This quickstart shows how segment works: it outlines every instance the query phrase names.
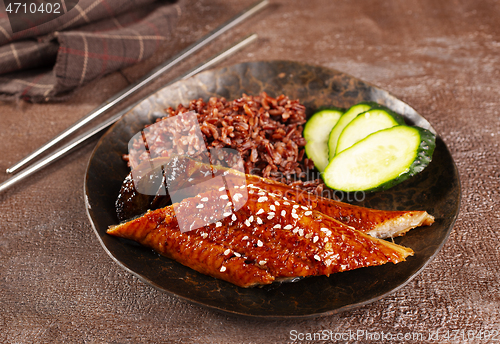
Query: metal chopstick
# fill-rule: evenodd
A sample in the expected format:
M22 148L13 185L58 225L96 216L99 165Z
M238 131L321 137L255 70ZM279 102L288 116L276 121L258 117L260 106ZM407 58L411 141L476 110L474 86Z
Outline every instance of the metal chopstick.
M72 134L91 121L132 94L144 87L163 73L168 70L218 37L268 5L269 1L265 0L257 3L230 20L196 42L169 60L157 67L137 82L131 85L107 100L101 105L75 123L74 125L67 129L45 144L6 170L7 173L12 173L19 169L67 137Z
M93 128L77 137L70 142L61 147L48 156L39 161L0 184L0 193L6 190L27 177L49 165L64 156L87 140L108 127L120 119L122 115L126 113L141 102L141 100L116 114ZM176 81L186 79L216 64L249 44L257 39L257 35L253 34L236 44L186 73L169 83L170 85Z

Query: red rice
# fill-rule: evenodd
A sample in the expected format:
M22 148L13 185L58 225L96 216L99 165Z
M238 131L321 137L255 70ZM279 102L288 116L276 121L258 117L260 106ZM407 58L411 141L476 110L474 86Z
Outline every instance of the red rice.
M186 108L180 103L176 109L170 108L166 109L168 116L174 116L190 111L196 111L202 133L207 147L230 148L236 149L244 161L245 172L254 174L286 183L308 191L320 194L323 188L323 184L320 179L307 181L307 174L313 170L313 162L304 156L304 147L306 143L302 135L303 125L306 121L305 107L296 100L291 100L285 94L273 99L264 92L257 96L249 96L245 94L240 98L229 102L224 98L211 97L206 104L202 99L191 101ZM164 117L157 119L153 135L158 138L148 148L153 151L157 148L163 150L161 156L169 156L173 150L164 147L172 147L173 142L165 142L162 138L162 133L169 133L168 140L172 140L172 130L177 130L161 125L163 120L170 117ZM190 151L190 145L200 145L190 137L188 132L182 132L180 128L176 133L176 142L184 142L186 146L186 151ZM147 159L147 155L137 156L130 151L130 155L124 155L125 160L134 158L135 165ZM222 163L232 158L223 155L215 158ZM142 143L134 142L134 146Z

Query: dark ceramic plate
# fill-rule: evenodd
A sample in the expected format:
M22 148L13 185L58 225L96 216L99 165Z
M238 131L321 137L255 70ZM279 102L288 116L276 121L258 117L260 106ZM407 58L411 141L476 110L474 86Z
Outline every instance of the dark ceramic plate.
M244 289L199 273L142 247L105 234L107 227L117 223L114 204L122 182L129 171L121 156L126 153L129 139L147 124L162 116L166 107L186 104L192 99L224 96L228 99L239 98L243 93L255 95L264 90L273 97L283 94L300 100L307 108L308 117L318 109L331 106L348 107L360 101L376 101L405 116L407 122L433 130L429 123L414 110L385 91L343 73L321 67L286 61L264 61L244 63L202 73L185 81L179 81L156 92L145 99L118 122L100 139L89 162L85 183L88 213L94 229L105 250L118 264L144 281L161 290L193 303L232 313L250 316L275 318L316 316L336 313L378 300L402 287L418 274L440 249L448 237L458 213L460 198L460 184L456 167L448 149L438 136L433 162L422 173L387 191L367 195L359 205L388 210L426 210L437 218L433 226L417 228L395 241L414 250L416 254L403 263L372 267L321 277L312 277L293 283L283 284L275 288L262 288Z

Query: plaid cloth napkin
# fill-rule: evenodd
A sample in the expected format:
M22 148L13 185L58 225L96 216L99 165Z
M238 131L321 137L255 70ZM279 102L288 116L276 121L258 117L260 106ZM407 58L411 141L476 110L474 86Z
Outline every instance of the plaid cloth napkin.
M167 44L172 41L171 37L180 14L182 0L176 2L170 1L138 0L80 0L72 9L58 18L34 28L18 32L13 34L5 10L0 9L0 76L0 100L12 100L20 98L34 102L40 102L52 100L65 100L72 90L104 75L142 61L152 55L161 44Z

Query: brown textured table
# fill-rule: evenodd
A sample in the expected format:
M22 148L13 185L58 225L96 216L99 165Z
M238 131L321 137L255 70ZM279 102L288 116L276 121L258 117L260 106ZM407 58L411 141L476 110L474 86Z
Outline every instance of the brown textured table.
M380 301L336 315L306 320L264 321L223 314L186 303L156 290L140 281L114 263L100 246L86 216L82 188L84 174L94 141L0 196L0 343L50 342L129 343L179 342L186 343L269 343L300 342L299 333L337 334L338 342L376 342L381 333L421 333L426 342L467 342L467 336L484 331L500 330L500 241L496 232L500 226L500 160L499 156L500 132L500 1L374 1L287 1L273 1L266 11L235 29L144 91L142 96L216 52L224 45L252 32L260 34L259 42L227 60L224 64L267 59L289 59L337 69L384 88L409 104L430 121L449 147L460 172L462 187L461 212L449 239L442 250L423 272L402 289ZM4 170L160 62L175 53L164 49L145 62L83 87L67 102L50 104L0 103L0 170ZM250 5L252 1L193 1L188 1L175 43L179 50ZM493 340L472 338L469 342L497 342ZM439 341L428 337L439 330ZM0 182L8 177L1 171Z

